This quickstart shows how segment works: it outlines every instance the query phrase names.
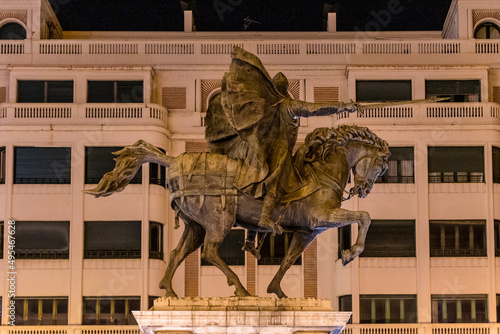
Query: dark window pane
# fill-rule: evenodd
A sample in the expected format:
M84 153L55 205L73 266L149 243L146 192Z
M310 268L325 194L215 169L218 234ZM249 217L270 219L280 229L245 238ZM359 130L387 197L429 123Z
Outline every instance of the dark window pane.
M42 103L46 102L45 99L45 81L39 81L19 80L18 83L17 98L17 102L22 103Z
M429 182L432 183L480 183L484 182L484 147L428 147L428 160Z
M494 223L494 229L495 251L495 256L500 256L500 220L495 220Z
M412 100L411 81L409 80L358 80L356 83L356 96L357 102L374 102L395 101Z
M0 40L22 40L26 39L26 31L24 27L19 24L11 22L3 25L0 28Z
M149 240L150 244L149 254L149 258L163 260L163 224L155 222L150 222L150 236Z
M84 229L84 240L85 258L141 258L141 221L86 221Z
M164 166L159 165L155 163L150 163L150 184L155 184L160 185L165 188L166 182L166 167Z
M114 168L116 163L114 159L116 156L111 153L121 150L124 147L85 147L85 184L97 184L105 173L112 171ZM140 167L134 178L130 182L130 184L140 184L142 181L142 167Z
M71 177L71 148L39 147L14 147L14 184L26 183L35 184L69 184Z
M228 265L245 265L245 253L242 249L245 239L245 231L240 229L236 230L233 230L228 233L218 249L219 255ZM202 259L201 264L204 266L211 265L210 263Z
M5 183L6 169L6 148L4 147L0 147L0 184L4 184Z
M491 22L487 22L480 24L476 29L474 34L474 38L479 39L500 39L500 27L497 25Z
M410 220L372 220L367 236L364 250L360 257L412 257L416 256L415 226L415 222Z
M143 81L117 81L117 91L116 102L123 103L143 103Z
M115 85L113 81L88 81L88 88L87 103L111 103L115 102Z
M47 96L46 102L51 103L73 103L73 81L47 81L47 92L46 96Z
M450 99L441 102L480 102L481 88L480 80L426 80L425 84L426 94L426 98L447 97Z
M492 163L493 177L493 182L496 183L500 183L500 148L498 147L492 147L492 159L493 165Z
M16 221L15 227L16 231L16 246L15 250L17 259L65 259L69 258L69 222L59 221Z
M343 296L339 296L339 311L344 312L352 312L352 295L347 295ZM352 324L352 317L351 317L348 322L348 324Z
M273 236L272 234L267 234L260 252L262 258L258 262L259 265L279 265L284 257L287 251L291 241L293 234L289 232L285 232L280 235ZM294 263L294 265L301 265L301 256Z

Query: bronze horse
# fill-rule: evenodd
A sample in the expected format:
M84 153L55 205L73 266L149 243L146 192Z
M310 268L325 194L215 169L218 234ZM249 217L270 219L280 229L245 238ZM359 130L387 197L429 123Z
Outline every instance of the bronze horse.
M221 270L227 278L228 285L235 285L235 296L250 296L237 276L218 254L218 248L233 226L240 226L251 231L259 231L258 223L262 202L235 189L232 185L235 175L244 171L245 166L239 161L230 159L223 155L211 153L186 153L175 158L167 156L154 146L141 141L118 152L116 168L104 176L96 188L87 192L97 197L104 196L123 190L144 162L154 162L169 167L167 183L171 196L171 206L186 225L177 247L172 251L165 274L160 283L160 288L165 289L167 297L177 297L172 287L172 279L176 270L186 257L204 244L201 257ZM285 273L316 236L327 229L358 223L359 230L356 242L350 249L342 251L342 262L345 266L363 252L366 235L371 221L369 214L363 211L351 211L340 208L351 169L354 177L354 186L349 193L364 198L369 194L378 176L386 172L389 154L388 144L368 129L363 127L342 125L337 128L319 128L310 133L294 157L294 164L308 184L297 198L285 197L275 210L275 217L280 219L284 229L293 232L291 243L278 271L267 288L267 293L274 293L279 297L287 297L279 285Z

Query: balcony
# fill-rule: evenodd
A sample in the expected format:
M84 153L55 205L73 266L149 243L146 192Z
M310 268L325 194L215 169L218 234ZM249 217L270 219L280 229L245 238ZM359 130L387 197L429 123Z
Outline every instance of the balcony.
M365 108L362 113L344 113L334 116L336 125L343 124L372 125L479 125L500 125L500 104L494 103L427 103L421 104L394 106L379 108Z
M168 113L166 108L162 106L154 104L73 104L39 103L34 104L28 103L18 103L16 104L0 104L0 125L112 125L153 125L167 128L167 117Z
M465 323L461 324L372 324L357 324L347 325L343 333L346 334L497 334L500 327L500 324L496 323Z
M222 42L217 34L177 34L173 33L163 39L149 40L126 40L122 39L110 40L95 40L88 39L4 41L0 41L0 54L4 56L4 64L41 64L64 65L93 64L139 64L143 65L172 64L209 64L227 64L233 46L237 45L259 56L268 64L353 64L362 63L395 65L396 64L428 64L430 55L435 64L458 64L474 62L469 55L481 55L479 64L487 61L498 62L497 58L500 53L500 40L486 40L416 39L406 37L390 38L386 40L376 40L353 34L344 34L336 35L317 33L313 34L303 33L284 34L268 33L227 35Z
M0 334L140 334L141 332L139 326L95 326L73 325L66 326L0 326Z

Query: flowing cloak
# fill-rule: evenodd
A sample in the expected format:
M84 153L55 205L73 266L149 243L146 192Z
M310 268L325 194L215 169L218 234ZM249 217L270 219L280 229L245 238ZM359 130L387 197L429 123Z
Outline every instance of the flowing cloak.
M246 166L237 178L235 184L239 189L259 199L267 193L277 196L293 192L301 186L300 181L292 161L292 150L296 142L298 130L298 124L289 107L290 97L279 92L268 73L258 58L245 50L236 47L233 51L230 69L223 77L221 93L213 98L207 112L207 123L206 138L209 143L211 152L223 153L233 158L242 160ZM222 115L220 108L224 113L225 121Z

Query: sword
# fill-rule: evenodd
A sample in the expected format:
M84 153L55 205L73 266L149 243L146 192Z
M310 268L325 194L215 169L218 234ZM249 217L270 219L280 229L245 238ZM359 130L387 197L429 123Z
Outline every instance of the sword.
M438 102L446 100L449 100L449 97L443 97L445 98L441 98L421 99L417 100L399 101L383 103L371 104L357 104L358 106L358 111L362 113L362 111L360 110L367 109L371 109L382 108L390 106L395 106L412 104L429 103Z

